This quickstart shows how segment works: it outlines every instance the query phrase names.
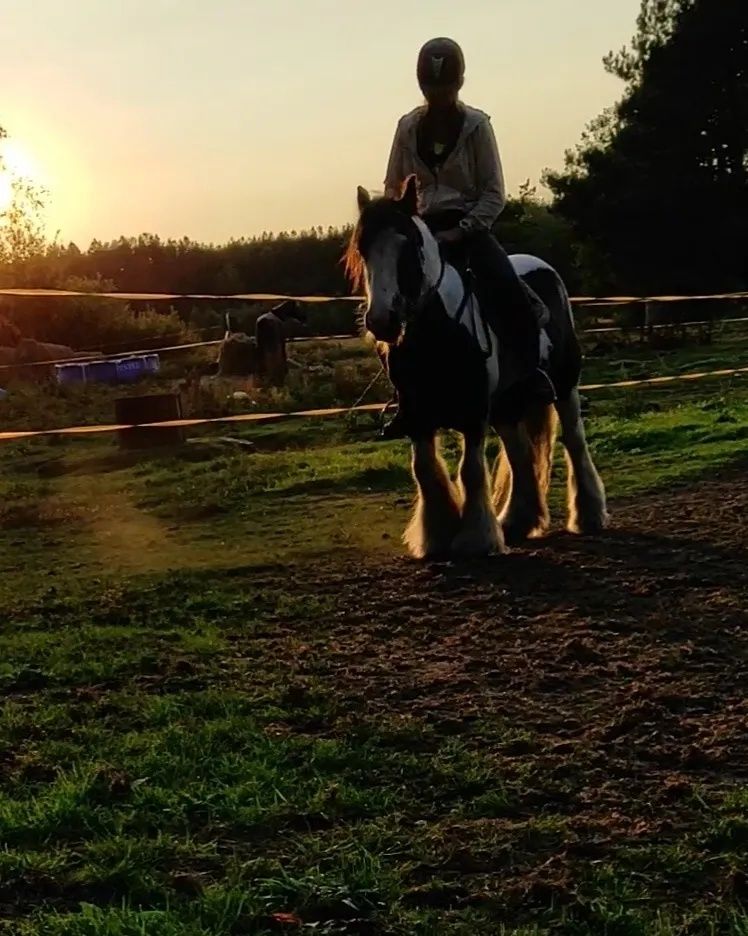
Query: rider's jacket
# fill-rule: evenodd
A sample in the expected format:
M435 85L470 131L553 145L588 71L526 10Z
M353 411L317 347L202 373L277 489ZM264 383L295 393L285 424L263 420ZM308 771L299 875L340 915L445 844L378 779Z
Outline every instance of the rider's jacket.
M385 180L385 196L399 197L404 180L414 173L418 178L420 193L420 212L426 214L454 209L462 211L474 228L491 228L506 205L505 185L501 161L494 132L488 114L459 102L465 116L462 130L456 145L439 169L432 171L419 156L417 135L419 121L427 108L420 106L399 120L392 145Z

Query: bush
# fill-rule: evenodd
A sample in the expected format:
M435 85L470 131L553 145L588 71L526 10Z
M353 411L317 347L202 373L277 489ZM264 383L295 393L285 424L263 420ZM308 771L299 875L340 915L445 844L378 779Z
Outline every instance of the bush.
M66 345L76 350L135 350L156 347L165 341L175 344L198 340L198 333L183 323L174 308L162 313L151 307L136 309L120 300L78 297L40 300L21 299L10 302L4 316L7 321L18 328L22 335L40 341ZM84 292L111 292L112 284L104 280L89 280L69 279L62 288Z

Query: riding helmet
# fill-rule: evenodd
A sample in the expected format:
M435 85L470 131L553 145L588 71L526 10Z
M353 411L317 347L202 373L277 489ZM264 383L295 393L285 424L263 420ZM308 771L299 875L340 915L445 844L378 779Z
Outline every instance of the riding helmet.
M461 48L454 40L444 37L440 37L428 41L421 49L418 57L417 68L417 77L420 86L451 86L461 84L465 74L465 59Z

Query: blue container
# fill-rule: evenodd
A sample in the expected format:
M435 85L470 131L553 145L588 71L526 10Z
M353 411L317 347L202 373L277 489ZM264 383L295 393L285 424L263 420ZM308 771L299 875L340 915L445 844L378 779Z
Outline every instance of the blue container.
M58 383L65 385L77 383L85 383L86 379L86 364L70 364L55 365L55 372Z
M150 376L158 374L160 370L160 359L158 354L148 354L143 357L145 373Z
M145 373L145 364L142 356L136 356L117 360L116 363L117 379L121 382L133 382L142 377Z
M87 379L92 382L113 383L117 382L117 363L113 360L103 360L91 362L87 365Z

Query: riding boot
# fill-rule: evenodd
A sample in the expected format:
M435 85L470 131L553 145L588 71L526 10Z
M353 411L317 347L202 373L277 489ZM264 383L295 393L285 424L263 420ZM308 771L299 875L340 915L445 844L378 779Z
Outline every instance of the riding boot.
M489 322L514 351L514 361L518 374L516 385L527 396L536 401L550 404L556 401L556 393L551 379L540 363L540 324L547 311L541 299L517 274L505 250L489 231L476 231L469 238L470 261L474 271L489 293L488 306Z
M535 291L522 281L523 292L526 297L529 314L533 317L536 327L531 333L522 335L517 348L517 355L522 367L523 376L520 381L523 390L535 400L552 405L557 399L555 387L550 376L542 364L540 358L540 323L547 311L545 305ZM528 315L527 311L517 313Z
M547 371L538 365L524 377L520 379L517 386L521 388L524 393L534 401L550 405L556 402L557 397L555 387L551 378Z

